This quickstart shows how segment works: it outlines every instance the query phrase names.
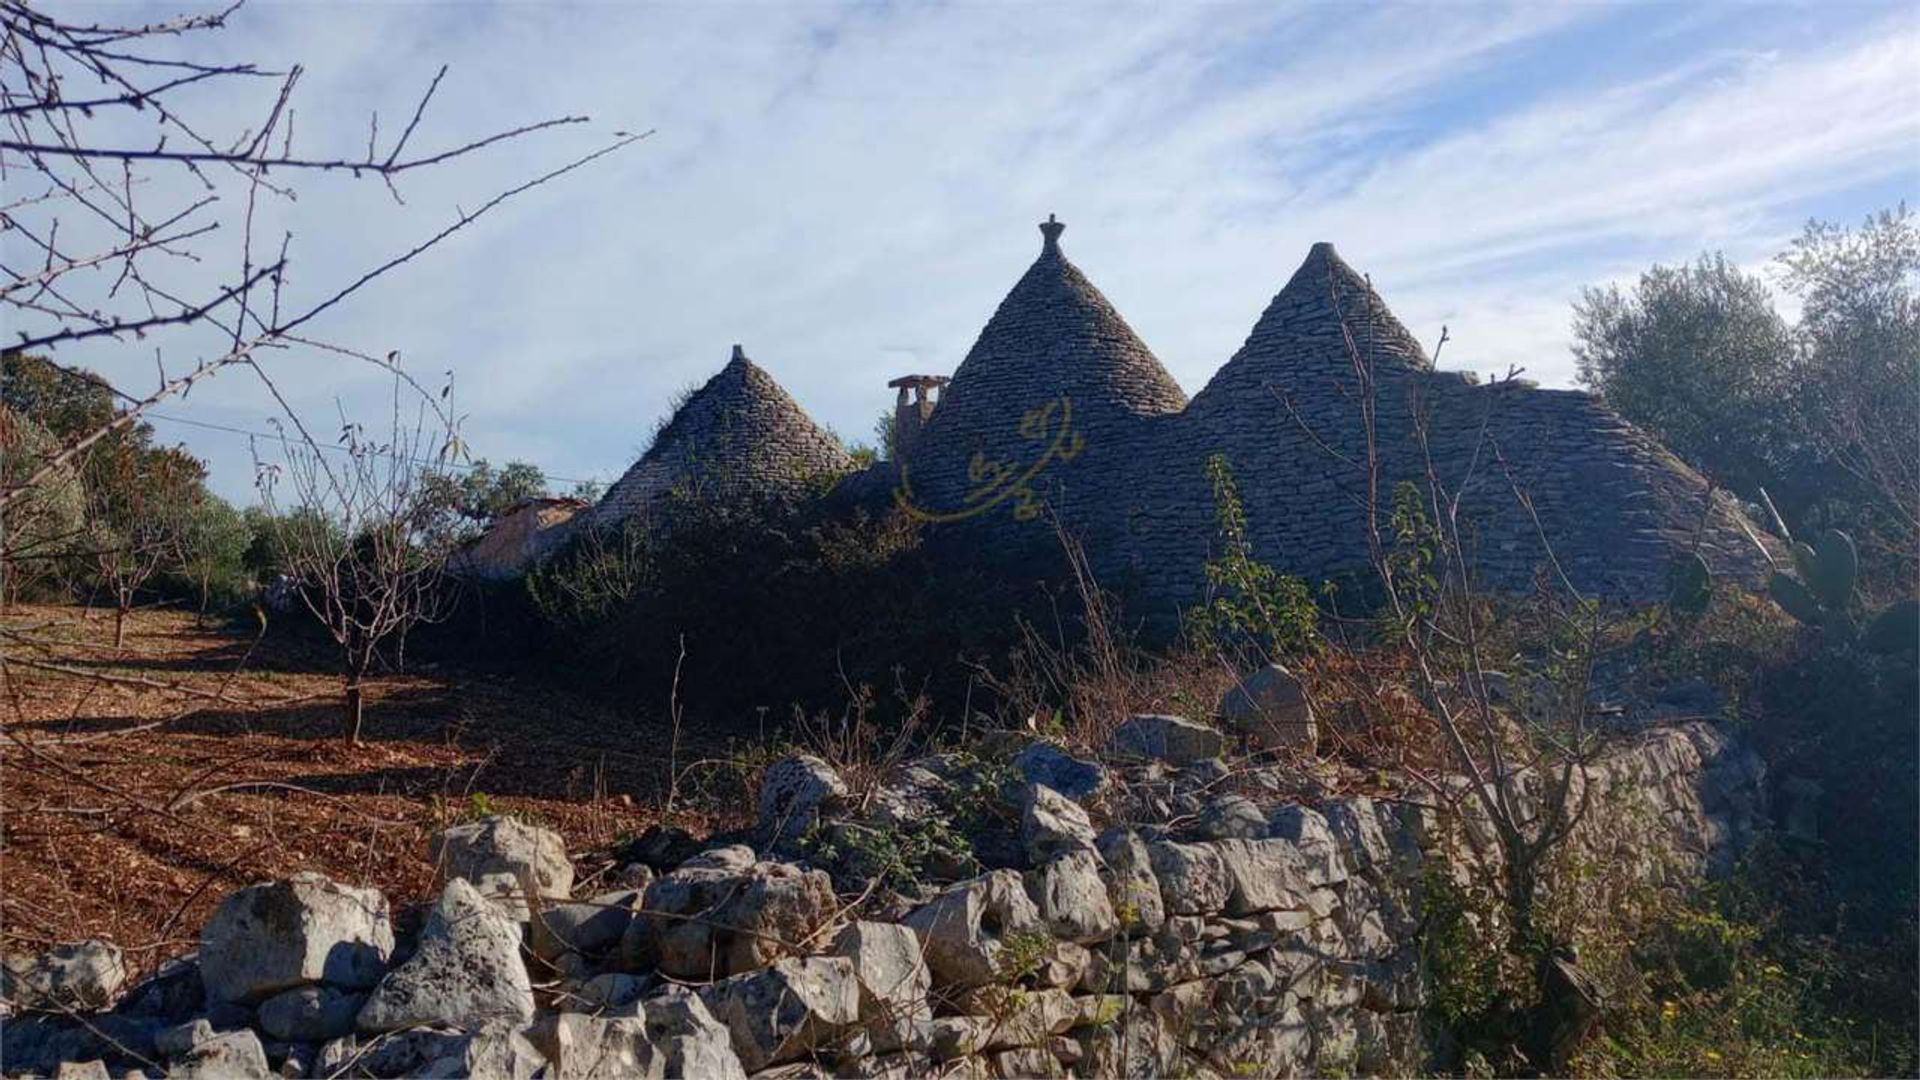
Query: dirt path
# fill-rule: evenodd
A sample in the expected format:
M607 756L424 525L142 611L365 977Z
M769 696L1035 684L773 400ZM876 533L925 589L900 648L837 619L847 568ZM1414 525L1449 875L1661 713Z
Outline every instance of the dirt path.
M430 671L378 678L369 690L365 743L351 747L338 738L337 678L325 672L325 653L293 646L258 646L236 633L196 629L191 616L168 612L137 613L123 649L113 649L110 617L84 618L77 607L24 607L0 616L8 654L65 670L12 663L0 680L0 897L0 944L13 951L94 935L115 940L141 968L189 948L218 897L245 883L306 868L382 888L397 905L422 900L431 884L425 839L436 826L486 807L529 814L564 834L575 853L638 831L654 821L666 777L670 734L658 708L621 707L600 697L497 677ZM724 738L687 732L679 760L723 754Z

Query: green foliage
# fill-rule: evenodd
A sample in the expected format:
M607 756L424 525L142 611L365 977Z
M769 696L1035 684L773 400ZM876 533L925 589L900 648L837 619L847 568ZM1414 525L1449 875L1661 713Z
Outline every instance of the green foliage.
M1423 916L1418 938L1421 960L1432 982L1431 1008L1453 1029L1471 1029L1484 1025L1504 996L1502 961L1505 951L1493 928L1493 913L1499 905L1476 876L1470 876L1468 885L1457 881L1444 863L1435 860L1425 865L1420 886Z
M1581 378L1623 415L1657 436L1680 456L1745 498L1756 500L1762 487L1772 492L1785 519L1801 531L1842 528L1860 543L1859 555L1871 568L1868 585L1884 590L1876 601L1911 595L1920 583L1920 420L1920 229L1904 203L1851 229L1815 221L1774 261L1780 283L1801 299L1801 321L1791 328L1774 312L1765 283L1711 254L1689 267L1651 267L1630 294L1612 286L1588 290L1575 310L1575 354Z
M6 509L4 562L0 562L0 601L53 595L72 555L84 539L85 494L76 470L60 466ZM17 488L43 469L60 447L52 433L9 406L0 407L0 488Z
M815 861L842 869L850 876L864 882L879 881L883 887L910 895L917 893L925 883L954 879L954 868L964 868L959 877L979 872L980 865L967 834L946 817L934 816L914 819L896 827L875 827L852 822L838 823L829 830L814 829L802 842L806 851Z
M242 566L252 579L263 584L291 570L285 555L297 537L324 536L324 547L331 548L342 542L338 523L310 508L295 508L284 514L277 514L256 505L242 511L250 540L241 557Z
M647 535L639 525L629 522L612 529L584 531L565 551L537 566L524 578L524 587L538 614L551 625L569 631L589 631L608 622L636 599L652 580L652 564Z
M0 352L0 403L46 428L58 441L65 442L95 430L111 420L115 411L115 397L106 381L88 371L62 366L45 357L29 355L16 351ZM137 424L128 437L143 443L150 437L150 428Z
M1254 648L1270 659L1308 651L1315 644L1318 613L1310 590L1300 579L1286 575L1254 557L1245 509L1229 464L1223 454L1209 457L1206 468L1212 488L1219 543L1218 553L1204 567L1211 591L1207 602L1187 610L1185 623L1195 642L1206 648Z
M1586 289L1574 312L1574 353L1580 378L1626 418L1655 434L1679 455L1748 498L1759 487L1801 467L1791 407L1795 355L1791 330L1775 311L1767 284L1713 253L1688 266L1649 268L1630 293L1613 286Z
M1710 569L1698 553L1691 552L1675 560L1670 574L1668 609L1683 618L1696 618L1705 612L1712 598L1713 581Z
M1052 958L1055 948L1054 938L1044 931L1025 931L1007 935L1002 941L1003 949L996 961L996 975L1003 985L1012 985L1030 977Z
M463 472L430 472L422 476L424 491L420 500L426 512L439 518L437 527L456 540L472 536L522 501L548 495L548 487L544 473L537 466L516 460L497 470L484 458Z
M179 509L174 531L175 557L174 574L198 600L202 612L210 607L227 608L246 601L256 587L245 561L253 542L252 519L218 496L206 492L201 498Z
M1820 864L1763 841L1731 877L1685 897L1669 897L1650 927L1624 945L1630 965L1617 983L1605 1034L1574 1063L1579 1074L1603 1076L1765 1076L1806 1077L1912 1075L1916 1064L1911 912L1904 942L1836 930L1834 898Z

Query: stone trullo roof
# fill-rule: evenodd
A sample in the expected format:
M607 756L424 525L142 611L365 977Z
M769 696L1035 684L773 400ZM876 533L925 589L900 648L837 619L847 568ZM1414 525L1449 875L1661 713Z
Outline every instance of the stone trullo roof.
M1043 251L1001 303L952 378L907 463L913 502L933 513L948 515L981 509L1006 489L992 484L996 463L1021 474L1058 442L1056 458L1037 478L1056 490L1065 476L1091 476L1147 419L1177 413L1187 404L1183 391L1103 295L1062 253L1058 239L1065 226L1051 218L1041 225ZM1071 434L1071 445L1055 438Z
M1191 595L1205 584L1193 569L1209 533L1204 472L1206 457L1222 453L1233 467L1248 517L1250 539L1259 558L1310 580L1367 569L1365 506L1368 448L1354 355L1371 360L1381 519L1385 521L1395 485L1407 481L1425 487L1429 460L1442 485L1463 497L1461 516L1475 574L1487 588L1525 589L1535 574L1556 563L1582 590L1609 596L1658 597L1674 559L1695 544L1716 572L1749 580L1764 572L1765 558L1725 496L1713 498L1703 478L1587 393L1512 382L1477 385L1460 372L1435 372L1417 342L1366 281L1324 243L1317 244L1263 314L1245 344L1197 396L1171 434L1149 449L1157 467L1141 476L1134 498L1156 509L1162 525L1139 536L1129 565L1160 581L1162 595Z
M1312 378L1351 378L1353 352L1370 358L1377 371L1428 371L1432 367L1417 339L1396 319L1367 279L1350 267L1328 242L1314 243L1307 257L1261 315L1244 344L1194 399L1192 412L1202 415L1224 402L1250 399L1272 403L1272 387Z
M801 495L814 488L821 479L851 470L854 462L839 441L820 427L779 384L735 345L730 361L704 385L688 397L654 439L653 445L607 492L591 513L593 527L607 527L645 510L679 488L727 498Z

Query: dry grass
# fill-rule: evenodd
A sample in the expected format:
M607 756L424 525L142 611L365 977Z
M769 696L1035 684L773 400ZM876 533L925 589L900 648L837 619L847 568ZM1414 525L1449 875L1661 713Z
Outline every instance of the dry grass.
M9 654L67 669L58 672L11 663L0 684L5 739L0 744L0 942L11 951L96 935L117 941L141 968L188 949L217 900L237 886L307 868L382 888L397 905L424 900L431 885L425 838L439 824L467 812L479 792L497 810L526 814L559 831L577 853L653 823L665 780L667 725L662 716L577 693L510 679L429 671L370 680L365 744L351 747L339 739L339 679L320 665L324 655L282 645L256 648L243 636L195 629L191 616L168 612L137 612L122 650L113 648L111 618L86 619L77 607L21 607L0 617L0 633L29 634L44 647L24 650L13 637ZM687 732L685 752L699 755L724 741L711 732Z

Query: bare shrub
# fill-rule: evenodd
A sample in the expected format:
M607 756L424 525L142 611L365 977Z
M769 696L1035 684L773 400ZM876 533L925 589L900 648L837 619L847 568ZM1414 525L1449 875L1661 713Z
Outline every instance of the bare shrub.
M411 420L403 418L406 384L396 379L391 432L374 440L361 425L342 421L339 458L330 458L302 427L302 439L287 441L284 466L261 463L258 470L261 499L271 510L281 507L280 483L290 486L293 497L286 527L276 533L282 559L294 579L299 602L328 633L338 650L343 684L343 734L349 742L360 742L363 718L363 680L378 661L397 667L403 662L407 633L419 623L433 621L449 609L450 595L440 587L449 534L435 518L444 508L431 479L445 468L457 445L453 421L429 399L418 400Z

